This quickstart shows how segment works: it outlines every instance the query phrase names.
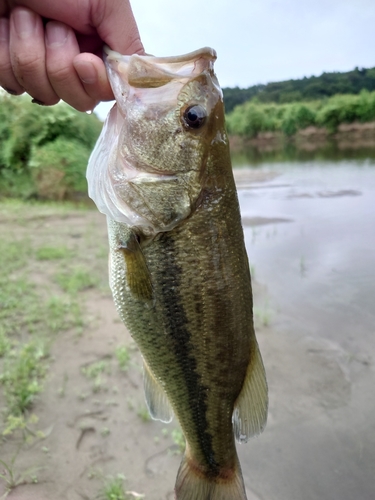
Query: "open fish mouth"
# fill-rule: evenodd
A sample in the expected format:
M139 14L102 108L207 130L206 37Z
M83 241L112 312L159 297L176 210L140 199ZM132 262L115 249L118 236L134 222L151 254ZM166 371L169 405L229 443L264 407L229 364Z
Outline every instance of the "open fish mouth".
M155 88L162 87L174 81L176 81L182 84L206 71L213 73L213 65L217 57L215 50L209 47L205 47L181 56L163 57L156 57L148 55L142 56L136 54L128 56L122 55L106 46L104 48L104 59L114 93L115 97L118 102L126 96L126 83L135 88Z

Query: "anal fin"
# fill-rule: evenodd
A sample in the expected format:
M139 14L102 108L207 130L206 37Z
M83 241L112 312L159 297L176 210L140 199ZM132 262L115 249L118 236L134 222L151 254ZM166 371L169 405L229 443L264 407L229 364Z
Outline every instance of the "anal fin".
M233 423L236 440L241 443L247 442L250 437L261 433L266 425L268 408L268 390L265 371L259 348L256 341L252 352L245 380L241 391L235 403L233 415Z
M146 401L151 417L155 420L159 420L166 423L171 422L173 415L173 411L164 390L160 384L156 379L147 364L145 360L143 360L144 368L144 389Z

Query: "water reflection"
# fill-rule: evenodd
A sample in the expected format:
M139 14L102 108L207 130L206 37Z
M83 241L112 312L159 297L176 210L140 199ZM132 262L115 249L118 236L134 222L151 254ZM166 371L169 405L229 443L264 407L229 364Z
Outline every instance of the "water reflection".
M245 480L253 497L282 500L301 499L305 500L375 498L374 474L375 468L375 401L373 397L375 342L375 159L366 157L362 159L293 161L282 162L277 159L255 165L240 163L241 171L236 170L246 243L255 281L255 307L266 297L267 307L273 312L269 327L258 332L269 378L271 400L269 425L264 437L239 450L244 459Z

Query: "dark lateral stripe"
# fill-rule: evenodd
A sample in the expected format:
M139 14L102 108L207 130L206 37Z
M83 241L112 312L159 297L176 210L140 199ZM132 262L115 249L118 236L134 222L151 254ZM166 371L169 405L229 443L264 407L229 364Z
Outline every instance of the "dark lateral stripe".
M181 295L182 270L177 261L175 242L171 233L164 233L163 238L163 251L160 256L160 270L163 285L161 291L164 310L165 328L170 344L178 363L182 370L187 389L189 406L191 410L192 421L195 426L200 445L211 475L216 478L220 473L219 465L215 460L211 434L208 433L207 410L207 403L202 396L208 393L207 388L201 384L196 362L190 341L191 335L188 329L188 323Z

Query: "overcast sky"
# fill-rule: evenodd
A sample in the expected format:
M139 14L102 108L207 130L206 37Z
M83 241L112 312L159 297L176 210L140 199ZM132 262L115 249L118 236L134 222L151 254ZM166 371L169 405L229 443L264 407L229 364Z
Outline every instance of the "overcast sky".
M221 85L247 87L255 84L321 74L324 71L347 71L357 67L375 67L375 0L179 0L132 0L133 9L145 48L148 53L160 56L180 55L208 45L217 50L218 58L215 67ZM99 116L103 119L110 106L100 104Z

